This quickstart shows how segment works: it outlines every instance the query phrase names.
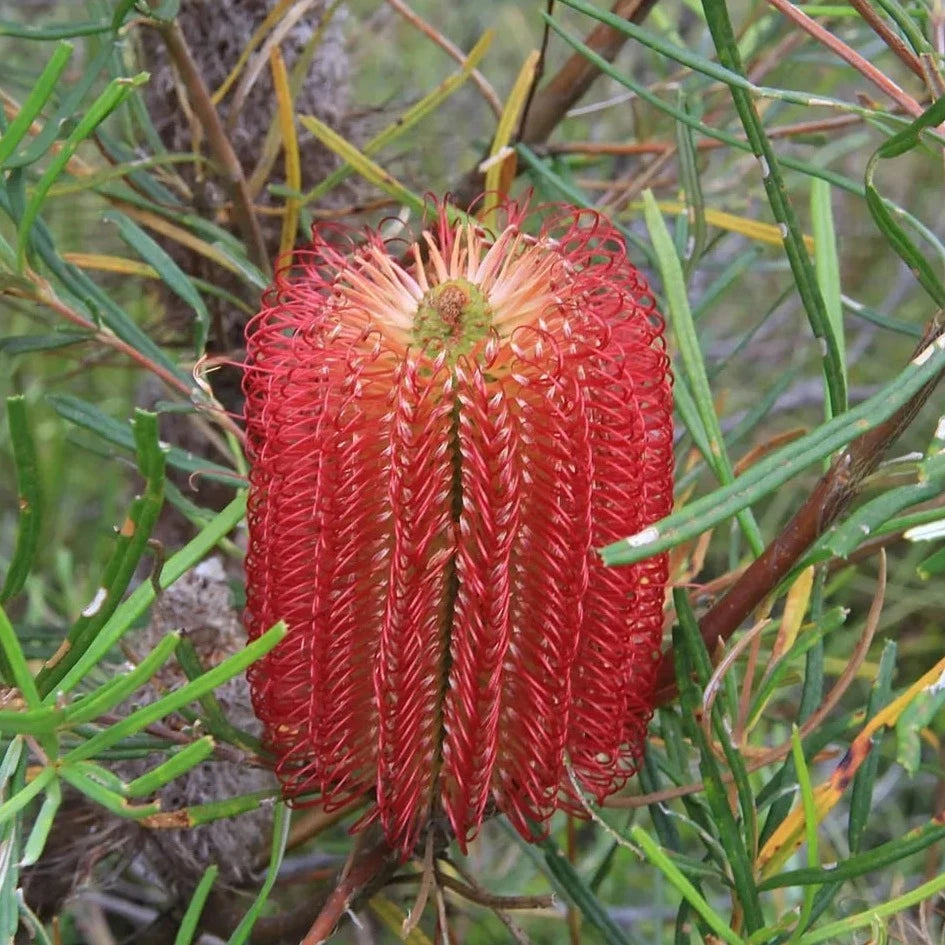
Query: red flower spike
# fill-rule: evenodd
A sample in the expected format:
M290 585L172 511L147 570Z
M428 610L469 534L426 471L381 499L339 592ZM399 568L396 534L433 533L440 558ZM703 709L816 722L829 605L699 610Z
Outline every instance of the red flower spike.
M492 802L526 838L559 807L581 813L566 767L569 761L581 787L601 801L630 777L642 751L662 632L667 560L664 554L627 568L605 569L594 549L646 527L672 510L672 386L659 317L643 276L627 261L624 241L609 224L587 211L554 206L536 236L526 234L524 207L508 204L496 237L473 224L452 224L443 206L430 227L399 256L375 233L341 251L336 229L321 229L280 274L247 331L246 416L252 462L247 567L248 625L254 638L280 618L290 626L284 642L249 671L255 704L287 798L334 810L371 791L376 799L367 820L379 818L390 842L408 856L435 815L444 813L462 848L475 836Z

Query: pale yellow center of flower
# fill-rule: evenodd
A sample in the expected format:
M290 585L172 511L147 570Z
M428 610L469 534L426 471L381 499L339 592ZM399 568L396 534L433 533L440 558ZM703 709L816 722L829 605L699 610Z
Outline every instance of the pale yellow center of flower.
M474 345L487 334L492 324L492 310L485 295L472 283L460 276L441 283L429 289L420 301L414 321L414 338L428 355L434 357L444 350L453 358L470 352Z

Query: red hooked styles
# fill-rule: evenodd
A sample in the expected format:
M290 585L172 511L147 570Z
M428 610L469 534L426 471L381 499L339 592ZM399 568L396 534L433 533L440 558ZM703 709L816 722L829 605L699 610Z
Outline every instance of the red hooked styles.
M594 549L645 527L672 510L671 383L660 318L643 276L627 260L623 239L593 213L563 206L547 208L533 236L523 207L509 204L494 235L472 222L453 222L444 206L414 243L390 245L372 232L362 242L338 245L339 230L324 230L284 268L247 331L246 412L251 461L247 572L248 622L252 638L283 618L290 629L283 643L249 671L255 703L287 797L335 809L369 792L389 841L409 854L434 816L445 815L463 849L493 803L526 838L559 807L577 808L566 766L598 801L627 781L642 751L661 637L667 565L665 554L626 568L605 569Z

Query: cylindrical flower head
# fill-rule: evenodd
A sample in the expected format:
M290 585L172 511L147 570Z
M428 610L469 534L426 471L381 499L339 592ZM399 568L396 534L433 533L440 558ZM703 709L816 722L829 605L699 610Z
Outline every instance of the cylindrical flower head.
M371 791L385 834L406 856L434 817L445 815L462 848L476 835L488 810L501 810L526 838L558 808L579 809L567 767L598 801L624 784L638 762L649 717L662 631L667 559L660 555L630 567L605 569L594 549L645 527L672 510L671 384L662 320L617 231L593 213L563 206L549 207L536 235L528 235L526 210L512 203L501 210L497 233L452 219L444 206L414 243L387 244L376 232L339 247L338 231L324 231L281 272L247 331L246 416L251 461L247 600L251 638L283 618L290 628L282 644L249 670L254 699L287 797L336 809Z

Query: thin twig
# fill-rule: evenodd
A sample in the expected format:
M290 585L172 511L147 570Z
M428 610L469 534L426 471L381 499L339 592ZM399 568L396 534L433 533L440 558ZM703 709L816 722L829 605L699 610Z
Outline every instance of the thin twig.
M356 846L349 861L300 945L319 945L327 941L344 914L349 911L354 900L382 881L396 869L400 862L400 857L384 840L365 851Z
M516 140L521 140L524 128L527 122L533 101L541 81L544 76L548 46L551 33L550 18L553 14L555 0L546 0L546 14L547 18L544 24L538 62L534 73L532 82L522 110L519 126L516 136Z
M540 89L534 98L520 138L522 142L531 145L545 142L570 109L580 100L600 73L598 67L591 63L583 53L575 52L548 83ZM599 22L585 39L584 44L608 62L612 63L629 38L626 34ZM642 22L655 4L656 0L616 0L610 9L613 14L635 23Z
M759 621L748 631L739 640L725 655L716 668L706 685L703 694L702 717L702 723L707 742L711 744L713 739L712 728L712 712L718 693L721 688L723 680L743 651L754 643L760 642L760 636L770 623L770 618L766 617Z
M433 834L431 830L427 833L420 885L414 904L402 925L401 936L404 940L408 939L414 929L418 926L431 892L434 888L437 878L434 861L434 853Z
M833 462L807 499L779 534L746 570L731 588L700 620L700 630L708 650L713 653L719 642L727 640L756 607L786 576L807 549L843 514L857 494L864 479L876 469L889 447L909 425L931 394L941 377L940 372L886 421L852 441ZM671 651L664 654L657 685L655 705L667 704L676 694L674 658ZM945 315L941 311L929 324L915 351L916 356L945 333Z
M880 70L828 30L814 20L788 0L768 0L768 2L799 27L850 65L865 78L874 84L908 113L916 117L922 114L922 106Z
M385 0L389 5L461 65L466 63L466 54L447 38L417 14L402 0ZM470 75L474 83L497 117L501 115L503 108L501 100L490 83L478 69L473 69Z
M439 885L456 893L471 902L493 909L499 909L508 911L553 909L556 903L556 898L553 894L549 895L519 896L505 896L491 893L474 882L467 875L465 883L442 872L437 872L437 881Z
M874 8L870 0L850 0L850 3L863 19L886 44L893 53L912 71L921 79L925 79L924 71L920 60L906 44L903 40L878 13Z
M675 150L676 145L674 141L649 140L625 142L577 141L551 143L534 148L539 156L572 153L591 155L634 155L661 153ZM858 114L847 114L777 126L766 130L768 138L786 138L809 135L831 131L863 123L864 117ZM698 151L707 151L730 147L727 142L716 139L702 138L695 143ZM739 140L748 140L742 134Z

